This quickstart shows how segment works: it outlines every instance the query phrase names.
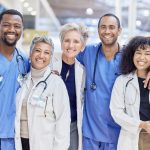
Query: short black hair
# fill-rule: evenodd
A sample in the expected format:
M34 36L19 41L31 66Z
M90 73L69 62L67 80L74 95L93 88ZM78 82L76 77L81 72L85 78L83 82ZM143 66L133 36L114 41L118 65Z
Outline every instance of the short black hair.
M99 20L98 25L98 29L100 25L100 23L103 17L105 17L109 16L113 17L117 20L118 28L122 27L121 26L121 24L119 18L115 15L111 13L107 13L107 14L102 15Z
M1 13L0 14L0 22L1 22L3 17L5 14L16 15L20 16L20 17L22 20L23 23L23 15L18 11L14 9L9 9L7 10L6 10Z
M136 66L134 64L133 59L135 52L138 48L140 48L144 50L149 46L150 46L150 37L138 36L136 36L130 40L126 46L124 46L123 51L122 57L120 65L120 68L121 74L128 74L136 70Z

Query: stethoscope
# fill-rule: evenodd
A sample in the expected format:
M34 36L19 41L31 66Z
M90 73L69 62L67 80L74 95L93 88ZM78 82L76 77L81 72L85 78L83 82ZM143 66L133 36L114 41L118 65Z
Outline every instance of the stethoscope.
M96 65L97 67L98 55L100 51L101 46L101 44L98 48L96 55L95 63L94 64L94 68L93 75L92 82L90 86L90 89L94 91L95 89L96 91L97 84L96 86L95 80L96 68L97 68Z
M27 71L24 59L22 55L18 53L20 52L18 50L16 47L15 50L17 52L16 59L17 64L20 78L23 78L27 73ZM21 71L21 66L19 64L19 60L21 60L22 61L24 73L22 72ZM0 83L3 79L3 77L1 74L0 77Z
M42 93L41 91L40 94L38 96L34 97L34 98L38 99L36 101L32 101L31 104L34 105L39 106L44 108L44 115L46 118L46 110L48 98L46 95L45 99L46 97L46 100L42 99L42 95L46 89L47 87L47 81L46 83L47 80L50 76L52 72L50 72L46 78L44 79L46 80L40 81L36 84L36 85L34 89L36 89L39 85L40 87L40 83L41 84L45 85L43 87ZM52 104L53 110L52 114L53 112L53 117L56 118L54 110L54 108L53 104L54 106L53 101L53 94L52 97Z
M16 59L17 64L19 73L19 76L20 74L23 78L27 73L27 69L26 68L25 61L21 54L19 54L19 50L18 52L17 48L15 48L16 52L17 52ZM24 73L20 71L22 70L20 68L21 66L19 64L19 60L21 60L22 61Z
M97 51L96 56L95 63L94 64L94 68L93 75L92 82L90 86L90 89L94 91L95 89L96 91L97 86L95 82L96 69L97 67L98 56L102 45L100 44ZM119 48L120 50L119 43L118 45L118 51L120 54ZM115 73L116 75L120 75L121 74Z
M131 106L132 105L134 105L136 101L137 93L137 89L136 92L135 97L133 102L131 103L127 103L126 99L126 95L125 97L128 85L133 79L134 78L132 78L128 80L125 86L124 95L124 103Z
M43 91L42 90L41 94L46 90L47 86L47 81L46 83L47 80L50 76L52 72L48 73L50 74L45 78L45 80L38 82L35 87L36 88L41 84L45 85L44 86Z

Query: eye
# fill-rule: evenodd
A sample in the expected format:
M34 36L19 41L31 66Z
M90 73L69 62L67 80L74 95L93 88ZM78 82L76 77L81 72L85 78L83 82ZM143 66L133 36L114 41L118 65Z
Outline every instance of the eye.
M33 49L33 53L34 52L38 53L42 51L39 49Z
M135 51L135 54L141 54L141 52L139 51Z
M67 43L71 41L69 39L65 39L64 42Z
M80 43L80 41L78 40L74 40L74 43Z
M48 55L50 55L50 51L45 51L44 53Z
M145 52L145 55L150 55L150 52Z
M15 25L14 27L17 29L21 29L21 25Z
M106 29L106 26L103 25L99 27L102 29Z
M111 30L114 30L115 28L116 27L112 25L108 28Z
M6 27L10 27L10 24L4 24L1 26Z

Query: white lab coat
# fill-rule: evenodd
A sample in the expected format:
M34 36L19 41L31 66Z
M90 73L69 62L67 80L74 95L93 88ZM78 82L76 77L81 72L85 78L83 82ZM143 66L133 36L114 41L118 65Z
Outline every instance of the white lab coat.
M75 80L76 90L77 106L77 125L79 138L78 145L78 150L82 150L82 124L83 108L84 93L85 81L85 72L84 67L76 58L75 60ZM54 54L53 59L53 70L57 70L60 74L61 73L62 65L62 54L60 53L58 54Z
M114 85L112 92L110 105L111 113L114 119L121 127L121 129L118 142L117 150L138 150L139 133L140 131L139 126L141 121L140 118L139 114L140 100L140 92L139 88L138 79L136 73L131 73L127 75L122 75L117 78ZM150 99L150 93L149 95L149 101Z
M47 82L47 87L43 93L40 98L44 100L44 102L42 103L37 102L36 98L38 98L41 93L43 89L43 84L41 84L37 87L33 86L29 95L29 97L27 101L27 112L28 122L29 138L30 150L67 150L70 144L70 108L68 94L65 86L61 78L55 74L51 74L49 78L47 79L46 84ZM31 73L27 74L27 78L22 85L17 94L17 107L15 123L15 138L16 150L22 150L20 134L20 119L22 103L25 96L28 91L30 85L31 77ZM49 67L48 69L44 74L44 76L40 81L46 80L45 79L51 71Z

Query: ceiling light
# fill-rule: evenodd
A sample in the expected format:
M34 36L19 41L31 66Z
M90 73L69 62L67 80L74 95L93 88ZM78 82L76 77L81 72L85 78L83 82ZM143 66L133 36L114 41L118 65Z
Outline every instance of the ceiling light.
M150 15L150 11L148 10L144 10L143 13L144 16L146 17Z
M35 16L36 15L36 11L33 11L32 10L31 15Z
M91 8L87 8L86 11L87 16L88 15L92 15L93 13L93 9Z
M141 25L141 21L140 20L136 20L136 24L139 28Z
M24 7L28 7L29 5L28 1L27 3L26 1L23 5Z
M21 0L19 1L24 2L26 0Z
M30 12L33 10L32 6L31 8L30 6L27 10Z

